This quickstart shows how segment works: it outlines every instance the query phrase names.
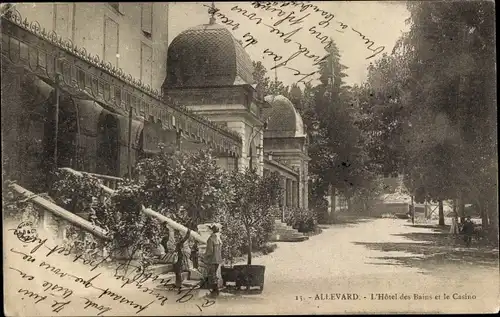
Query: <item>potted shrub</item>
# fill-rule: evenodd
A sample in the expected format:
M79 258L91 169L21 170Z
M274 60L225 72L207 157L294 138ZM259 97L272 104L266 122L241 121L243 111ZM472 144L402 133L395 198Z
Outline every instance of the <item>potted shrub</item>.
M241 251L245 238L241 233L245 231L241 220L231 215L227 210L223 210L214 218L214 222L222 224L223 229L221 233L221 238L223 242L222 247L222 256L226 263L221 266L221 275L224 287L228 287L228 283L236 284L238 277L238 271L233 266L234 259L242 255Z
M237 279L236 283L237 289L244 285L248 291L252 287L259 287L261 292L264 287L264 282L265 266L259 265L252 265L252 244L253 238L265 228L261 224L269 217L274 217L268 212L276 202L280 194L281 188L279 184L279 179L276 173L269 174L262 178L253 170L247 169L244 173L234 172L232 175L232 185L234 189L234 199L230 210L235 218L242 220L245 236L245 244L247 252L247 265L235 265L234 268L237 272Z

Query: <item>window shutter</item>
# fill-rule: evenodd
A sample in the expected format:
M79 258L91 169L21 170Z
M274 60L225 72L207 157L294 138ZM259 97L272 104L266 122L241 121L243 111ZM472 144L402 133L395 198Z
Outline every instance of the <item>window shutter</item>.
M104 42L104 59L109 62L114 66L118 66L118 56L117 58L118 50L118 41L119 33L118 24L106 16L104 31L105 35Z
M54 12L55 14L55 32L60 36L65 39L67 38L71 38L71 34L70 29L71 25L70 4L64 3L57 3L59 4L54 4L55 8Z
M152 48L146 44L142 43L141 46L141 81L145 84L149 84L151 87L152 81Z

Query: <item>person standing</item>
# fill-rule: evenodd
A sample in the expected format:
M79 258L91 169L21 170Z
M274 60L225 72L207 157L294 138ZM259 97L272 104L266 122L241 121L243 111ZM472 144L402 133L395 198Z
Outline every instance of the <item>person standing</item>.
M467 247L470 247L474 230L474 225L471 220L470 216L466 217L462 230L462 231L464 234L464 239Z
M204 257L205 263L207 267L208 283L211 288L210 296L218 296L219 294L218 276L217 275L219 267L223 262L222 255L222 242L219 235L219 230L218 226L214 224L209 227L212 232L210 236L207 241L207 245Z
M452 223L450 229L450 234L452 234L454 235L458 234L459 230L458 226L457 217L454 215L452 218Z

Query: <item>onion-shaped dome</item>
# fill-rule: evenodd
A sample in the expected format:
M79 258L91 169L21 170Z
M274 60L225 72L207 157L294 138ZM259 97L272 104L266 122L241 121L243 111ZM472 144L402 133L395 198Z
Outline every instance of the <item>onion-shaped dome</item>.
M303 121L301 117L290 100L282 95L270 95L265 97L265 101L271 105L271 108L264 109L264 117L267 121L267 130L265 131L276 135L280 135L288 137L302 137L306 136Z
M253 70L252 61L242 46L234 37L228 29L216 23L201 25L185 30L174 39L169 47L167 57L167 74L163 88L190 88L253 84Z

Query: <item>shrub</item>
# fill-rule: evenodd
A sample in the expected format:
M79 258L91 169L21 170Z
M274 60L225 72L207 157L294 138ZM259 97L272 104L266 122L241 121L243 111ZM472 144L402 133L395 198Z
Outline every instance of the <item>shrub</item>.
M56 204L74 213L82 212L86 212L91 205L94 199L100 197L101 194L101 190L99 186L100 180L88 174L83 174L83 176L78 176L64 170L59 170L54 174L57 178L50 192L50 196L54 198Z
M263 245L260 250L261 252L262 250L263 254L268 254L274 252L274 251L277 247L277 244L275 243L267 243Z
M165 229L156 218L149 217L141 212L143 203L141 199L142 186L128 181L121 182L115 193L105 200L95 199L101 195L100 181L96 178L87 174L80 176L62 170L56 175L60 178L55 182L52 195L56 203L67 210L75 212L89 212L89 221L108 231L111 238L110 248L125 251L135 250L140 254L148 256L152 249L158 246ZM96 244L78 229L72 227L67 233L75 238L68 242L75 245L76 249L85 248L85 252L94 252L93 248L103 247ZM89 248L87 241L94 247Z
M285 213L285 222L289 225L296 229L300 232L311 232L315 230L317 223L317 219L315 214L312 210L308 209L300 208L288 208Z
M309 201L309 207L313 210L315 215L318 222L324 224L329 223L328 202L324 197L317 197L313 201Z

